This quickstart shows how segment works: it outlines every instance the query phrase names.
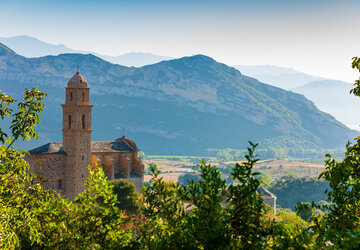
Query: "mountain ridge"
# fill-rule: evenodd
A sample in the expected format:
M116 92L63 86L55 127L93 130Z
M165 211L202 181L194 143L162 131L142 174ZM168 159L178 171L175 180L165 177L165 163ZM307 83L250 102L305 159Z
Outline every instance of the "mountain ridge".
M245 74L267 83L274 86L288 90L298 87L302 86L310 82L321 80L325 80L326 78L315 76L310 75L302 72L297 71L291 68L280 67L273 65L232 65L237 69Z
M360 102L359 98L349 93L353 87L353 85L349 83L341 81L335 80L323 80L321 81L315 81L296 88L290 89L292 91L297 93L302 94L307 98L314 101L315 105L326 112L330 112L341 121L345 123L350 125L351 128L359 130L360 118L355 117L353 112L360 109Z
M146 65L156 63L165 60L173 59L173 57L164 56L156 55L150 53L138 52L131 52L116 56L104 55L97 53L89 51L85 51L72 49L67 47L63 44L57 44L57 45L45 42L42 41L34 37L22 35L20 36L10 37L6 38L4 37L0 37L0 41L10 47L14 48L19 54L28 58L43 57L48 55L52 55L54 56L67 53L93 54L99 57L112 63L132 67L130 66L140 67Z
M296 147L297 141L308 148L325 147L338 147L357 134L333 118L333 117L318 110L314 104L301 95L262 83L253 78L243 75L237 70L203 55L199 55L166 61L138 68L128 67L112 64L93 55L67 54L37 58L27 58L5 52L0 49L0 60L4 62L0 67L0 88L18 96L22 88L33 86L35 82L44 91L49 93L49 98L46 102L46 108L39 129L43 136L41 142L61 140L61 104L64 98L64 87L78 65L82 73L89 83L91 90L91 101L94 105L93 122L93 140L112 140L123 129L140 145L144 151L153 154L204 154L208 148L244 148L248 139L262 142L265 148L278 140L283 147Z

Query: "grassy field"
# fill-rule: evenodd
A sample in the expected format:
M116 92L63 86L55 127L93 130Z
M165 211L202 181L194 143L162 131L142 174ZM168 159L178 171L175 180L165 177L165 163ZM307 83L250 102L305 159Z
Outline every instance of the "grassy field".
M284 176L289 175L293 175L299 177L317 177L324 169L324 164L307 162L287 160L267 160L263 161L259 161L255 166L255 170L259 172L266 172L270 174L274 179L278 179ZM181 157L175 156L152 156L150 159L148 156L146 161L145 159L145 164L154 163L158 164L159 168L161 172L160 176L165 180L172 180L176 182L179 176L185 173L181 171L185 168L190 169L199 162L199 159L194 156L185 156ZM234 162L224 162L222 163L206 161L213 165L219 167L230 167L236 163ZM145 174L144 181L150 181L150 176ZM228 178L225 174L223 178ZM172 157L176 160L171 160L171 157Z
M268 160L266 161L261 161L257 163L255 167L256 171L261 172L267 172L275 179L281 178L283 176L288 174L292 174L298 177L317 177L324 169L324 164L304 162L297 161L279 160Z

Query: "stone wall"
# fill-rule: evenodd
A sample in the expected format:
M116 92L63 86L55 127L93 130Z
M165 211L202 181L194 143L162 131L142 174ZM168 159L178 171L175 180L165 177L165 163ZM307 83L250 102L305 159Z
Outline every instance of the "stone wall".
M142 176L140 177L132 178L128 178L129 181L134 184L137 192L141 193L143 185L144 185L144 177Z
M143 186L144 180L144 167L142 163L140 158L138 157L136 152L110 152L108 153L93 153L93 154L97 161L99 166L103 167L106 176L110 179L118 179L122 178L127 179L135 185L137 191L141 192ZM136 176L131 176L132 170Z
M65 180L65 160L66 154L32 154L25 157L25 160L29 163L30 167L29 171L37 175L37 181L43 183L46 189L53 189L58 191L64 194Z

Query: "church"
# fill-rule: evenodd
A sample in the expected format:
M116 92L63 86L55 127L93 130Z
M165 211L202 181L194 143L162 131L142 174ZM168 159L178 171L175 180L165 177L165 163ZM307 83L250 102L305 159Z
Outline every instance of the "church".
M127 179L135 185L137 191L140 193L144 182L144 166L138 154L139 150L134 141L124 136L113 141L91 141L91 112L93 105L90 104L90 89L87 82L78 70L75 75L69 80L66 89L66 93L65 104L62 104L63 114L63 124L62 128L63 142L51 142L29 151L30 155L26 156L25 160L30 164L30 172L35 173L46 188L57 190L68 198L73 200L80 193L85 190L84 184L88 176L88 166L102 166L106 175L110 180L123 178Z

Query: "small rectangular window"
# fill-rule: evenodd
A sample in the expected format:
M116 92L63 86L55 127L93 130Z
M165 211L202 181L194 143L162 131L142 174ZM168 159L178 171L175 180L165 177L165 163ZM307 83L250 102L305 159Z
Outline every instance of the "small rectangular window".
M58 180L58 189L61 190L63 189L63 185L62 180Z

